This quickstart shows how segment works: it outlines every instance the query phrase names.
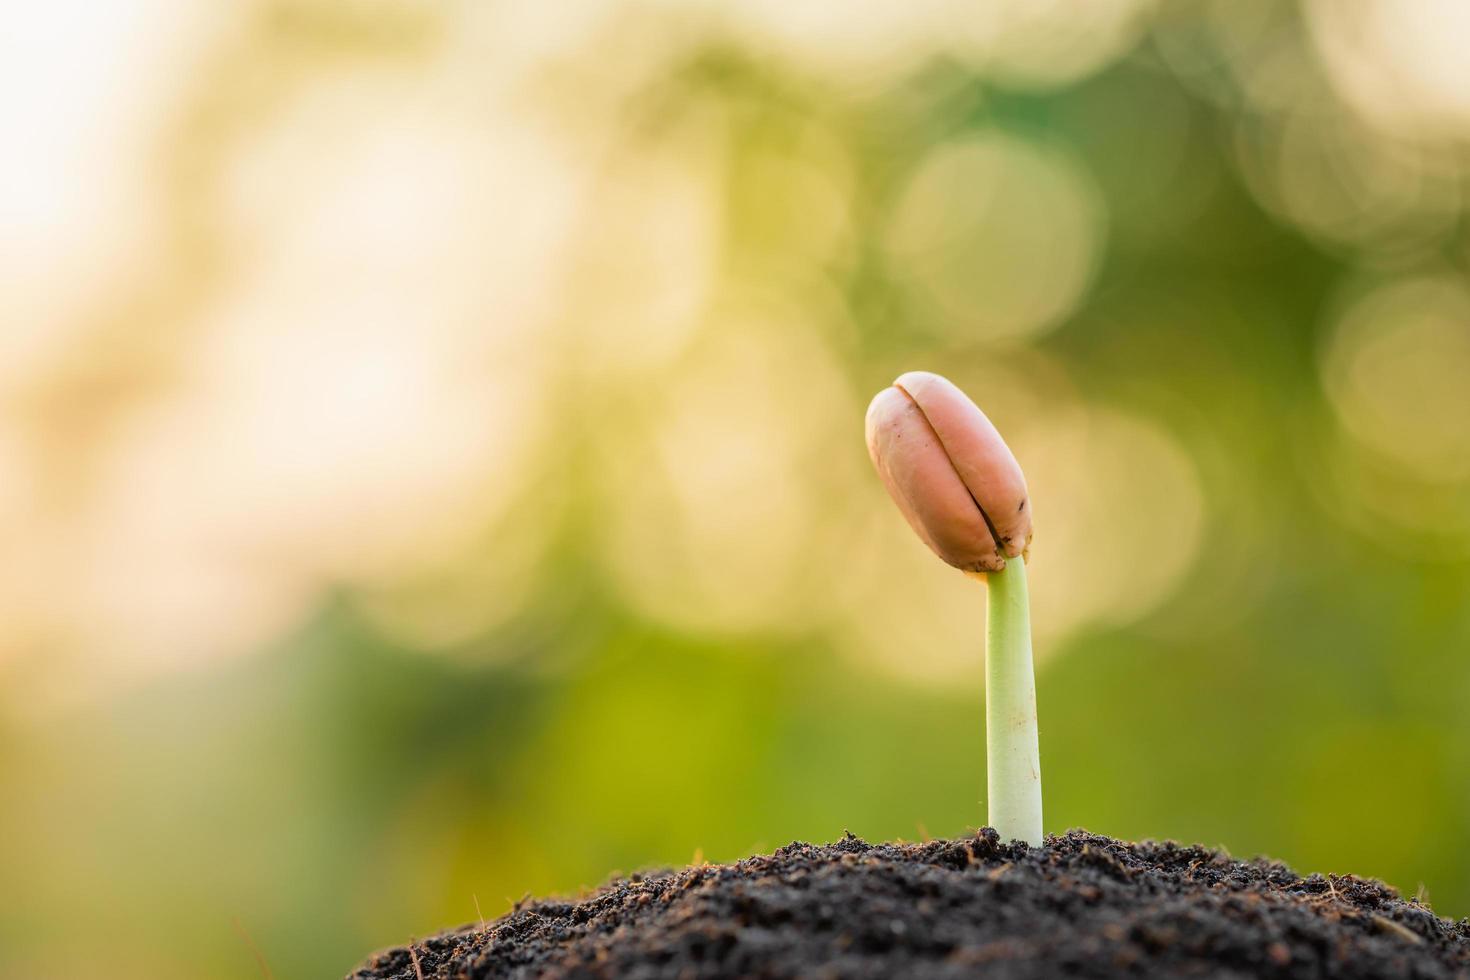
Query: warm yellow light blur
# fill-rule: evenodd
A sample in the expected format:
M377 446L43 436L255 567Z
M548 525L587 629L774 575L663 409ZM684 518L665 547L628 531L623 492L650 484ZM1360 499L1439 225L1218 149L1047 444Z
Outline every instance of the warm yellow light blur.
M1470 479L1470 338L1470 292L1461 279L1443 276L1424 276L1388 283L1369 291L1347 309L1335 327L1322 356L1323 383L1342 424L1357 439L1377 453L1409 470L1419 481L1459 483Z
M924 159L906 187L893 215L886 243L891 262L923 302L931 303L937 327L957 337L1006 340L1033 335L1055 326L1081 299L1099 257L1105 215L1082 170L1063 156L1013 136L992 132L940 146Z

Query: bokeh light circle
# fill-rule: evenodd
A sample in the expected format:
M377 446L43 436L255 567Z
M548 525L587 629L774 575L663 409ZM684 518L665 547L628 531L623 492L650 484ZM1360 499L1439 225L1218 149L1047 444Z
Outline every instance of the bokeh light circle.
M1427 482L1456 482L1470 478L1470 321L1470 287L1458 276L1430 275L1388 283L1369 290L1343 312L1327 340L1319 363L1323 386L1342 426L1361 444Z
M1459 0L1418 0L1408 3L1391 0L1313 0L1304 5L1311 37L1330 81L1342 99L1378 128L1429 138L1462 138L1470 128L1470 59L1465 56L1465 38L1470 28L1470 7Z
M1165 600L1179 584L1197 557L1206 512L1196 466L1176 440L1150 419L1103 406L1054 413L1020 429L1012 441L1038 507L1032 581L1034 626L1040 646L1087 624L1121 626L1139 619Z
M604 563L616 584L635 608L657 620L688 629L718 632L799 630L811 626L825 611L821 587L826 563L812 560L829 508L825 474L844 471L851 420L862 416L834 358L815 337L773 312L743 303L715 312L676 373L655 388L644 390L636 406L609 426L609 438L600 448L606 495L602 509Z
M887 228L885 243L891 271L935 316L936 328L969 338L1005 341L1034 335L1054 326L1077 306L1089 285L1103 245L1104 209L1088 175L1067 155L994 129L936 147L921 161L901 192Z

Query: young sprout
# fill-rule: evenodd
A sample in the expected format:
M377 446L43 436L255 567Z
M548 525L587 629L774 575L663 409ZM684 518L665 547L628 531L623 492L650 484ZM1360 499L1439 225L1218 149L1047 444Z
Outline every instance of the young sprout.
M1025 558L1032 534L1031 507L1020 466L990 421L965 394L945 378L926 372L908 372L873 399L866 416L866 437L871 458L889 493L917 535L944 561L976 578L987 579L986 705L989 823L1005 840L1018 839L1037 846L1043 841L1039 753Z

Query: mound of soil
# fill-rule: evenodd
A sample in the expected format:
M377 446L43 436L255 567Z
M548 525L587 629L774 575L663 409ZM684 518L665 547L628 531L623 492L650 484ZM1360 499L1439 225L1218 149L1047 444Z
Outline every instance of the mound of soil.
M490 925L462 927L417 944L377 953L348 980L411 980L439 978L713 978L717 977L946 978L953 977L1470 978L1470 920L1446 921L1380 883L1349 876L1300 876L1283 865L1260 860L1241 863L1218 851L1169 843L1129 844L1078 830L1038 847L1000 843L992 830L953 841L870 845L854 837L821 847L795 842L766 857L617 880L582 900L528 902Z

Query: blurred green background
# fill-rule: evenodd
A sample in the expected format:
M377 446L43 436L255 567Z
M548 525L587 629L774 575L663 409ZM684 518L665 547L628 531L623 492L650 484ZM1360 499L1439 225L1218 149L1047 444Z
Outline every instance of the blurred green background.
M0 171L0 542L0 975L31 978L256 977L255 944L278 977L338 977L370 950L647 865L731 860L799 839L955 836L983 821L982 593L915 541L869 471L860 422L867 398L906 368L938 370L967 388L1006 434L1028 474L1038 517L1032 572L1048 829L1200 841L1317 870L1379 876L1452 916L1470 914L1470 252L1464 230L1470 108L1465 6L1436 2L909 2L243 3L90 5L73 0L12 11L0 48L0 113L11 135Z

